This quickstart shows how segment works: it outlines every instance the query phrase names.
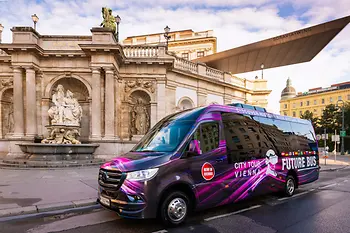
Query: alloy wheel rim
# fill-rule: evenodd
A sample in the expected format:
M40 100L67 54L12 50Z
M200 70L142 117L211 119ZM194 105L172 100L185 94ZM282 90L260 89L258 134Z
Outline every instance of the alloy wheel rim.
M175 222L178 222L182 220L186 216L187 210L187 205L183 198L175 198L169 203L168 208L168 215L171 220Z
M294 191L294 183L292 179L289 179L287 182L287 190L289 194L292 194Z

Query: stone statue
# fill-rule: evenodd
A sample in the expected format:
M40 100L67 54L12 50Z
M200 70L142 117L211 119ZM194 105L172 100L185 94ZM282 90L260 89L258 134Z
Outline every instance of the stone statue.
M10 97L10 101L8 113L8 120L7 124L8 128L8 133L12 133L13 131L14 124L13 105L13 97Z
M132 112L131 125L131 126L135 128L132 130L137 132L135 133L138 135L142 135L146 134L149 128L150 124L150 119L149 114L147 108L144 104L141 98L140 97L137 101L137 102L133 108Z
M64 105L65 105L64 101L65 101L64 89L62 85L58 85L56 89L56 93L52 95L52 101L54 104L54 106L49 109L48 113L51 119L52 119L51 123L54 124L63 124Z
M64 99L65 104L64 113L64 118L63 120L65 124L74 125L79 125L81 120L82 114L82 109L78 102L76 98L73 98L73 94L72 92L68 90Z
M103 22L99 25L102 26L105 28L108 28L113 30L113 33L117 32L116 31L116 25L115 18L112 14L112 9L106 7L102 7L102 10Z
M63 85L58 85L56 89L56 93L52 95L52 102L55 104L49 109L48 113L51 119L51 124L54 125L74 125L79 126L80 124L81 119L82 115L82 109L80 105L77 100L78 99L73 98L73 93L69 90L68 89L65 96Z
M79 103L77 99L74 97L73 93L69 90L65 93L64 87L62 85L58 85L56 89L56 93L52 97L52 102L55 104L47 111L51 119L51 125L47 127L49 131L49 137L43 140L42 139L42 143L57 144L81 144L76 138L81 135L79 131L82 115L82 108Z

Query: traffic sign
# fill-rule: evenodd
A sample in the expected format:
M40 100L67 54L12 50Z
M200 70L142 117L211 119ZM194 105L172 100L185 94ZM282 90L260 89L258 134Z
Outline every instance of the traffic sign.
M339 135L332 135L332 141L336 142L340 141L340 139Z
M340 135L341 137L345 137L346 135L346 131L340 131Z
M325 140L323 139L328 139L328 134L322 134L322 139Z

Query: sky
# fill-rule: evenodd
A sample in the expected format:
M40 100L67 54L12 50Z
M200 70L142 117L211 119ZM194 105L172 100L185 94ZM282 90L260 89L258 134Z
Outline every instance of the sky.
M135 35L163 32L163 28L167 25L173 30L193 29L194 31L213 30L218 42L218 51L222 51L276 36L282 34L350 15L350 0L175 0L53 0L0 0L0 21L5 27L2 37L4 43L10 43L12 40L10 28L14 26L32 26L31 14L37 13L39 20L36 30L43 35L91 35L90 29L99 25L102 21L101 9L104 5L113 9L113 14L121 16L120 31L120 39ZM268 111L279 113L279 102L281 91L285 87L287 78L290 77L297 92L303 92L315 87L326 87L336 83L350 81L350 24L320 52L311 62L264 70L264 79L268 79L268 88L272 91L269 97ZM261 77L261 70L237 75L244 78L252 79L256 76Z

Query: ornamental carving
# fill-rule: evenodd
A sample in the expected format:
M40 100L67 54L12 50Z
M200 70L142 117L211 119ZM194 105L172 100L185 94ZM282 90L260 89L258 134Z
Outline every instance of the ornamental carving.
M152 93L156 92L155 91L155 81L146 81L141 79L137 79L137 80L126 81L125 84L125 92L129 92L133 89L138 88L143 88L148 90Z
M12 87L13 85L13 80L11 79L1 79L0 85L0 89L2 89L8 87Z

